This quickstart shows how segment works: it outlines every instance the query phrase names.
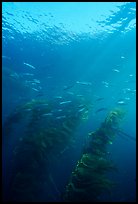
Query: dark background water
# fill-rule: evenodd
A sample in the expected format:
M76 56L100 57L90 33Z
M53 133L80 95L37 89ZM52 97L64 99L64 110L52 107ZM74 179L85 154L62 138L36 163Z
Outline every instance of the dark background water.
M78 128L77 134L76 149L68 151L62 157L56 167L56 171L51 169L56 184L60 191L62 192L73 168L80 157L85 138L88 132L98 128L109 110L117 106L118 99L125 101L126 105L122 106L127 112L122 127L123 131L136 138L136 76L136 53L135 49L136 43L136 37L135 18L136 12L135 3L106 3L34 3L9 3L2 3L2 102L2 123L14 109L18 105L37 98L38 93L42 94L41 98L53 99L53 97L62 95L65 91L64 86L76 85L71 89L67 90L69 92L77 91L77 93L82 95L92 101L93 107L89 114L89 118L87 122L84 126ZM136 191L136 150L135 141L128 139L124 139L118 136L110 147L111 157L117 165L119 170L117 174L113 175L113 179L119 182L118 186L114 191L110 199L112 201L135 201ZM83 81L92 83L92 86L78 86L75 81ZM32 78L40 80L40 84L34 85L30 83L27 87L26 85ZM60 200L54 188L51 188L51 194L57 195L52 199L58 201ZM105 107L107 111L102 111L96 114L95 110ZM29 68L24 63L32 64L36 69ZM97 103L96 99L101 97L105 98ZM27 76L23 73L35 74L32 76ZM38 91L31 89L36 88Z

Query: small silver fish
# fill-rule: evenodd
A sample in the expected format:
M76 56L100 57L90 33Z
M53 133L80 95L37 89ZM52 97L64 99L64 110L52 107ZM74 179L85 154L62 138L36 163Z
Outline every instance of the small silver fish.
M79 81L76 81L77 84L88 85L92 85L92 83L90 82L85 82L81 81L83 82Z
M61 96L56 96L55 98L61 99L63 97Z
M125 104L125 101L121 100L123 101L118 101L117 103L121 105Z
M33 109L31 109L27 108L29 109L25 109L25 111L29 111L28 112L32 110Z
M74 93L72 92L66 92L67 94L74 95Z
M77 112L81 112L86 109L85 108L85 107L81 109Z
M23 64L33 69L36 69L34 66L24 62Z
M11 74L10 73L10 77L12 77L16 79L20 78L19 77L19 75L15 72Z
M43 116L52 116L54 114L50 113L46 113L46 114L41 115Z
M125 97L125 100L130 100L130 98L129 97Z
M60 105L64 104L71 103L71 101L62 101L64 102L60 102Z
M99 109L94 112L96 113L107 110L107 108L99 108Z
M83 95L78 94L77 96L79 97L83 97Z
M121 72L117 69L111 69L115 72Z
M61 109L56 110L59 112L60 112L63 110Z
M65 114L64 116L59 116L55 118L58 119L66 118Z
M24 73L21 75L32 76L35 74L29 73Z
M107 85L109 85L109 83L105 81L102 81L102 84Z
M33 88L31 89L38 92L39 90L35 88Z
M100 101L104 99L103 97L99 97L101 98L97 98L96 101Z
M32 80L36 83L40 83L40 80L36 79L34 79Z
M2 58L5 59L9 59L10 61L11 58L7 56L4 56L3 54Z

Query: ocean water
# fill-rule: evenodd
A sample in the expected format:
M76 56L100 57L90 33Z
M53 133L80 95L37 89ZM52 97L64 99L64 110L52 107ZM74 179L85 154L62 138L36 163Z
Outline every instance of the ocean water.
M22 3L20 2L2 2L2 123L3 127L2 142L2 163L3 201L15 201L62 202L66 187L70 180L72 173L76 167L77 161L81 158L84 148L89 145L88 133L97 130L105 119L108 113L116 108L125 111L125 116L121 122L119 127L123 133L117 132L112 144L108 144L109 159L114 162L117 168L116 172L108 173L110 178L117 184L109 194L105 191L98 196L99 201L118 202L136 202L136 3L134 2L65 2L39 2ZM90 193L86 196L91 197Z

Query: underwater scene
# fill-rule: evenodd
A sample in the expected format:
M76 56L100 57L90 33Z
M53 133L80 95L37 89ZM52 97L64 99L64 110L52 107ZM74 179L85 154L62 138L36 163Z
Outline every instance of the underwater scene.
M2 198L4 202L129 202L136 202L136 2L2 2Z

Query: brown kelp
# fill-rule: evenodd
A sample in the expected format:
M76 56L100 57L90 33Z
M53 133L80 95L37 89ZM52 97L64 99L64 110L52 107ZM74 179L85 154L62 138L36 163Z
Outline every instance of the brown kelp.
M67 184L65 192L63 196L63 200L69 202L74 202L72 201L81 202L96 202L100 201L100 197L103 193L108 192L110 193L112 188L115 184L115 183L108 178L107 173L111 171L115 171L117 170L116 166L112 163L107 156L108 149L107 151L108 144L112 144L112 142L116 134L116 132L113 128L118 128L120 125L124 115L124 111L120 109L115 109L112 111L110 111L105 120L101 125L102 126L95 131L90 133L89 134L89 144L86 148L72 173L69 183Z
M15 111L8 117L4 125L3 130L3 137L5 141L3 146L4 150L5 157L6 163L5 167L6 171L5 175L10 175L8 182L8 190L9 188L7 199L9 201L41 201L42 192L44 191L44 186L51 182L51 178L49 169L49 165L53 163L53 157L50 156L52 155L55 157L62 151L66 148L65 147L72 143L75 139L74 133L77 127L84 118L85 110L81 112L78 111L80 105L82 105L82 101L75 98L69 103L63 102L62 103L57 100L50 101L44 100L33 100L21 106L17 107ZM10 145L10 151L7 150ZM16 141L11 143L12 140L16 140ZM47 192L46 188L44 192ZM84 98L83 103L84 105Z

